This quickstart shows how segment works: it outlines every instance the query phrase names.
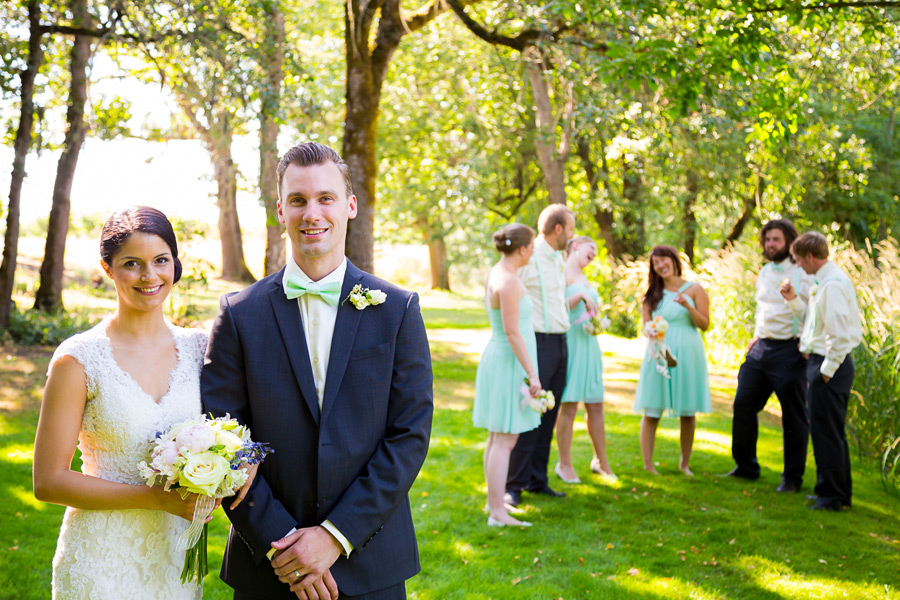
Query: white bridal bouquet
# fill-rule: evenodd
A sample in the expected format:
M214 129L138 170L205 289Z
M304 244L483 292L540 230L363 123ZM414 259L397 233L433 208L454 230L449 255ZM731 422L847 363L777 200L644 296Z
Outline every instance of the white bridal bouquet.
M530 392L530 380L525 376L523 385L521 387L522 398L521 399L521 407L524 411L525 407L529 407L536 413L542 414L554 408L556 402L553 392L549 390L542 390L538 397L532 396Z
M649 342L648 347L648 351L651 357L655 362L656 370L666 378L670 378L669 368L677 366L677 359L671 349L665 341L666 333L668 329L668 322L661 316L656 316L655 318L647 322L644 327L644 333L648 338Z
M138 466L141 474L149 487L162 482L166 491L176 490L183 498L192 493L200 495L196 504L191 525L178 539L177 550L186 550L184 566L181 577L182 583L196 579L199 586L207 572L207 527L205 521L214 508L216 499L234 495L247 480L248 475L243 467L261 462L266 455L273 451L268 445L251 441L249 429L230 417L208 418L202 415L195 419L173 425L167 432L158 433L149 450L149 461L142 461Z
M582 329L589 335L593 336L597 336L610 327L611 322L609 318L605 316L600 317L600 314L591 312L587 312L588 318L582 322Z

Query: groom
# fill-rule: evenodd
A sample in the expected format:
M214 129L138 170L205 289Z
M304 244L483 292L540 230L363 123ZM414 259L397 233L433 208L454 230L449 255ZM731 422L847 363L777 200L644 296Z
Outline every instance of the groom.
M204 410L218 416L228 413L250 427L254 440L269 443L275 451L263 462L246 498L232 511L230 498L222 502L232 523L221 574L239 600L306 598L364 598L372 600L405 598L405 581L420 570L408 494L427 453L433 409L430 354L417 296L359 270L344 257L348 220L356 217L357 201L351 190L348 167L334 150L316 143L303 143L289 150L278 164L278 218L286 227L292 250L285 269L235 294L223 296L211 334L201 382ZM354 292L369 290L368 300Z

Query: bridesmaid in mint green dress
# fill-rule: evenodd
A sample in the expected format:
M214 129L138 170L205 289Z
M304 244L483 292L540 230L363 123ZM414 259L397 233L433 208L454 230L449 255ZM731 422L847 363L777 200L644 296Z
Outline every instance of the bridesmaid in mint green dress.
M669 369L669 379L657 371L655 361L648 352L641 367L637 388L634 408L644 413L641 425L641 450L645 470L656 473L653 458L656 432L660 418L666 413L680 418L680 435L681 457L679 468L685 475L692 476L689 466L696 424L695 413L711 413L712 409L705 349L700 331L709 328L709 299L704 289L698 284L683 280L680 259L675 249L669 246L657 246L651 251L648 290L643 300L642 313L644 323L660 315L670 324L664 339L677 359L677 366Z
M579 402L584 403L587 427L594 453L590 466L593 472L614 479L607 457L603 405L602 355L597 337L585 332L582 324L588 317L588 313L598 314L599 296L582 271L596 256L596 242L586 235L570 240L566 269L566 292L571 326L566 336L568 354L567 373L567 383L559 413L556 430L560 461L555 468L556 475L566 483L580 483L571 460L574 421L577 414Z
M492 335L477 367L473 413L473 425L489 430L483 463L488 492L489 526L531 526L526 522L517 520L509 514L503 500L511 452L520 433L534 429L540 424L540 415L527 406L523 408L521 404L523 382L527 375L529 382L528 391L535 397L541 392L541 386L537 372L537 358L535 334L531 324L531 300L517 274L519 268L527 265L534 251L534 231L522 224L510 224L494 233L493 240L502 257L489 273L485 288L485 301L491 327Z

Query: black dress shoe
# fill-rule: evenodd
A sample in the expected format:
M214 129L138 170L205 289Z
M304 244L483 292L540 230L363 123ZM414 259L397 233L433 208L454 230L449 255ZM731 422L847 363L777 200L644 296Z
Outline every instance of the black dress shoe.
M507 491L504 495L504 503L514 507L517 507L521 502L521 491Z
M796 493L800 491L800 485L792 482L782 481L782 483L777 487L775 491L781 493Z
M749 480L755 480L759 478L759 475L750 475L743 471L738 467L734 468L734 469L727 473L720 475L722 477L731 477L744 479Z
M555 490L548 486L537 490L528 490L532 493L537 494L547 495L553 497L561 498L566 497L566 493Z
M843 508L843 504L840 502L827 502L819 500L813 504L808 507L812 510L823 510L827 511L840 512Z

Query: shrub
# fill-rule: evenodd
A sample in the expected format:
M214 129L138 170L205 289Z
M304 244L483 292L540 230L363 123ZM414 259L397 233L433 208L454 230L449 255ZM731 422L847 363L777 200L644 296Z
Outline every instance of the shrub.
M10 325L8 333L16 343L27 345L57 345L73 335L86 330L93 326L98 321L84 312L62 312L50 314L35 310L20 311L14 306L10 316Z

